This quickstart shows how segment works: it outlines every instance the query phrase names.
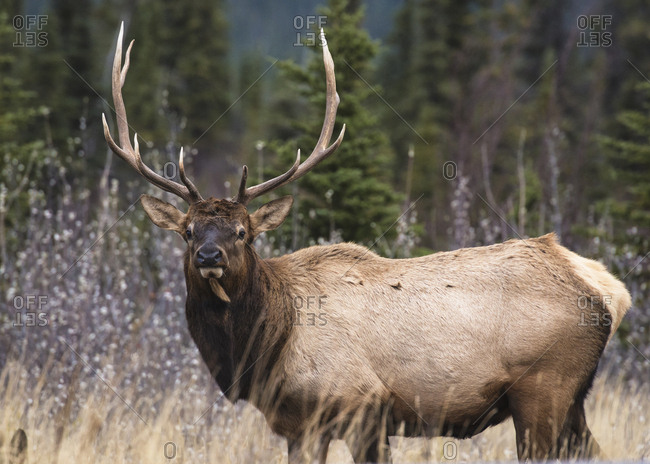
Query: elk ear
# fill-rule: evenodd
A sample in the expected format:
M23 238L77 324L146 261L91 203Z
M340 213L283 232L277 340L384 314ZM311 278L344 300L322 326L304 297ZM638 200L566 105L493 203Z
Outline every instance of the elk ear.
M250 220L253 236L256 236L265 231L272 230L280 226L289 214L293 201L292 196L285 196L269 202L260 207L257 211L250 215Z
M140 201L146 213L154 224L163 229L175 231L182 235L184 221L186 215L182 212L172 205L159 199L145 194L141 196Z

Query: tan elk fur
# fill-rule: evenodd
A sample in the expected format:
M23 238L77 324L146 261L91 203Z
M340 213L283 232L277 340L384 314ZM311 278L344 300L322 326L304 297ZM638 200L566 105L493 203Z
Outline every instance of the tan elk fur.
M417 420L417 414L432 426L438 426L442 419L469 425L496 401L499 394L523 375L540 375L540 382L555 382L558 386L580 376L575 373L591 368L598 360L606 339L614 332L630 305L630 297L625 287L598 263L581 257L559 245L553 233L539 238L509 241L502 244L438 253L420 258L397 260L382 258L365 248L352 244L307 248L268 262L289 294L303 299L309 296L327 296L321 310L327 319L324 326L302 324L292 328L281 358L285 394L299 398L322 395L353 401L371 392L386 400L393 397L410 405L419 405L416 411L405 405L394 412L402 419ZM600 312L600 321L608 322L601 314L611 313L612 326L597 330L588 325L593 311ZM284 435L301 427L298 418L282 418ZM597 302L608 301L612 303L605 307Z

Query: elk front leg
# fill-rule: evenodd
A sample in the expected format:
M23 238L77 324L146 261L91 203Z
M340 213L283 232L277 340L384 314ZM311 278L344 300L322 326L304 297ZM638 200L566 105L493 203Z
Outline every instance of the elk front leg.
M353 443L348 443L348 447L352 455L355 464L364 463L392 463L392 459L390 445L388 436L383 433L378 432L374 437L370 437L358 439Z

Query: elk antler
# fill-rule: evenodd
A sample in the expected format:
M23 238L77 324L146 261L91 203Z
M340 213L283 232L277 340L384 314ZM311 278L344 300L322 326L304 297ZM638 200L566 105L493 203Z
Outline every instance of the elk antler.
M236 201L245 205L253 199L274 189L300 178L333 153L341 144L345 131L344 124L339 135L332 145L328 146L333 133L337 109L340 100L336 90L336 83L334 71L334 63L326 41L324 32L321 27L320 38L323 50L323 58L326 75L326 104L325 117L320 136L316 146L304 163L300 164L300 150L298 150L296 161L288 171L279 176L254 186L246 188L248 170L247 165L243 167L242 177Z
M194 184L185 175L183 159L183 149L180 150L179 161L180 178L184 185L162 176L156 173L143 163L140 155L137 132L132 145L129 139L129 128L125 106L121 92L130 63L130 53L134 41L131 42L126 52L124 67L121 63L124 24L122 22L117 42L112 71L112 92L115 108L120 146L116 144L111 135L104 114L102 116L105 139L112 150L151 183L166 191L178 196L190 204L200 201L202 198Z

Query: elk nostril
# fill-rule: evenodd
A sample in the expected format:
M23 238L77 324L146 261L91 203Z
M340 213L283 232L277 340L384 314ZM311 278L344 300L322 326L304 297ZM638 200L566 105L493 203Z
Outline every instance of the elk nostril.
M217 249L213 250L200 250L197 254L197 261L199 265L206 266L212 266L218 264L222 257L222 251Z

